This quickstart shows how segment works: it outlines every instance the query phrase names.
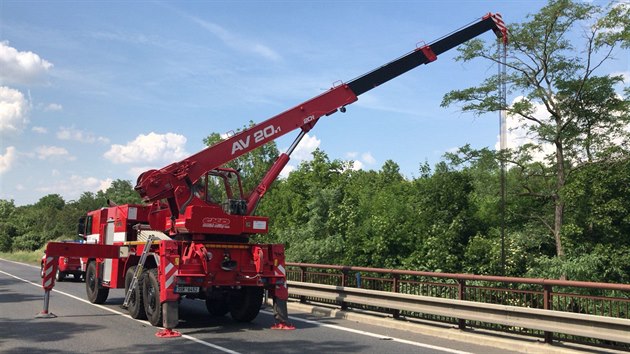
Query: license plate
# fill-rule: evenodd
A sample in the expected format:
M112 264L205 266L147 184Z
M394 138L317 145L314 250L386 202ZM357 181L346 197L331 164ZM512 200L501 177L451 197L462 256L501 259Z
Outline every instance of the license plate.
M178 286L175 288L175 292L178 293L182 294L183 293L199 293L200 289L200 287L192 286Z

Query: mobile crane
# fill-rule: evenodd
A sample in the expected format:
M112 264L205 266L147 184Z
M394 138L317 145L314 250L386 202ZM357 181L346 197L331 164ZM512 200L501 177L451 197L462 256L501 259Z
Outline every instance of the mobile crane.
M499 14L490 14L434 42L420 47L378 68L348 82L333 87L324 93L219 142L189 157L158 170L149 170L139 176L135 188L146 204L116 205L89 212L79 223L79 232L88 241L82 244L47 243L43 285L45 293L44 315L48 314L48 295L54 284L58 256L86 258L86 290L89 301L100 304L106 301L110 289L125 287L125 303L132 318L147 319L153 325L166 327L165 337L173 335L179 319L178 302L181 297L205 299L208 311L213 315L224 315L229 312L236 321L251 321L257 316L263 299L263 289L267 289L272 297L281 301L288 299L284 250L283 244L249 244L249 235L267 233L269 218L254 215L258 203L289 161L289 157L304 135L311 130L321 117L346 111L346 106L356 101L360 95L418 66L432 62L441 54L490 30L507 44L507 29ZM286 153L280 155L254 190L244 194L238 171L223 166L240 156L298 128L299 134ZM218 200L216 190L220 183L223 200Z

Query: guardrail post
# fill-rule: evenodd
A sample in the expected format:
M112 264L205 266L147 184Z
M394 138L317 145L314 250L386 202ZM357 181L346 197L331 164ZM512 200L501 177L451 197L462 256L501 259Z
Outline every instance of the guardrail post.
M466 299L465 292L465 280L461 279L457 281L458 283L458 300L462 301ZM458 327L461 331L462 330L466 329L466 320L464 319L458 319Z
M304 266L300 267L300 282L306 282L306 267L302 267ZM300 303L306 303L306 298L305 296L301 296L299 297Z
M348 270L344 269L342 271L342 278L341 283L342 287L346 287L348 284ZM348 308L348 304L345 302L343 301L342 300L340 305L342 310L347 310Z
M552 310L552 286L550 285L543 285L543 308L546 310ZM544 342L548 344L552 344L553 340L553 332L544 331Z
M400 276L397 274L393 274L393 281L392 288L392 292L397 293L399 292L400 285L399 280L400 280ZM400 317L400 310L396 309L394 309L393 314L393 318L395 319L399 319Z

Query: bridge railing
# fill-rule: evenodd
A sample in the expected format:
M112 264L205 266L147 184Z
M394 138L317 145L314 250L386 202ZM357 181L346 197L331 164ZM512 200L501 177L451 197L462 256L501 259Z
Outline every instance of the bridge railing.
M288 280L301 282L380 291L483 303L593 315L625 319L630 319L630 285L532 278L524 278L429 272L299 263L288 263ZM593 338L584 338L521 327L500 325L490 322L474 321L425 313L418 313L378 307L353 304L343 301L332 301L328 299L307 299L311 301L334 303L344 309L350 307L382 312L391 313L395 319L403 315L409 318L418 318L456 324L462 329L472 327L514 332L543 337L549 344L554 338L576 342L602 344ZM307 301L306 297L300 296L300 301Z

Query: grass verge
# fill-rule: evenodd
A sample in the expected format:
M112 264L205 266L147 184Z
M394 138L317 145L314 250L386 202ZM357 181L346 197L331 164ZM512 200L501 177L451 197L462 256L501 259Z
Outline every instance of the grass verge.
M41 258L43 254L43 250L38 250L34 251L27 251L5 252L0 252L0 258L21 262L30 264L35 265L39 265Z

